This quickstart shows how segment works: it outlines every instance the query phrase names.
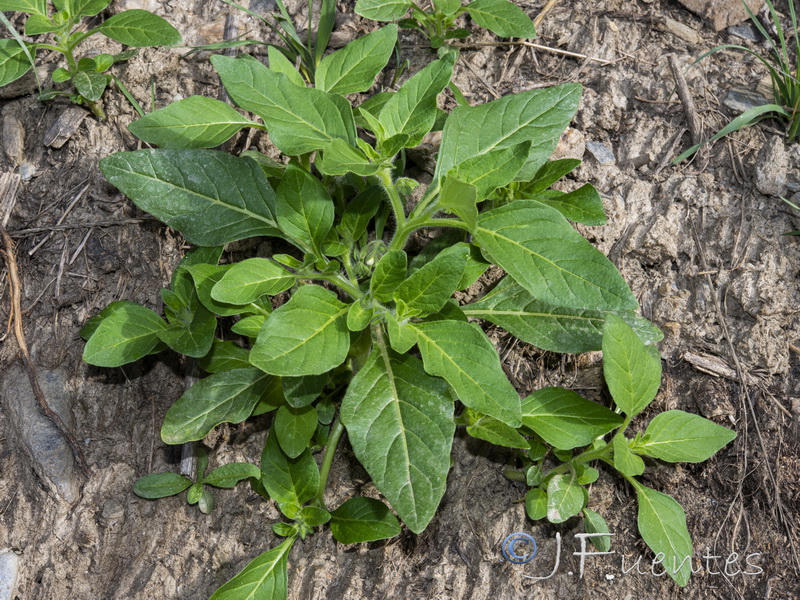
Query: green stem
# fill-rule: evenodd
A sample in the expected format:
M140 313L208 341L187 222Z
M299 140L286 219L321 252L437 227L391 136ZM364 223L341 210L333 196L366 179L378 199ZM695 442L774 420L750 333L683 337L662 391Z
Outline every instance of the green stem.
M391 169L386 167L378 171L377 176L383 189L389 198L394 215L398 230L402 229L405 225L406 219L404 203L397 190L392 180Z
M330 473L335 452L341 437L344 432L344 427L337 416L332 425L320 470L320 483L316 497L315 502L320 508L325 508L324 495Z
M317 273L306 275L302 275L301 278L304 279L320 280L329 282L339 287L347 293L354 299L358 300L364 296L364 293L356 286L337 274L326 275Z
M457 219L435 219L423 214L406 222L403 227L398 227L388 249L391 250L402 250L407 242L409 236L417 229L428 227L448 227L457 228L470 231L469 225Z

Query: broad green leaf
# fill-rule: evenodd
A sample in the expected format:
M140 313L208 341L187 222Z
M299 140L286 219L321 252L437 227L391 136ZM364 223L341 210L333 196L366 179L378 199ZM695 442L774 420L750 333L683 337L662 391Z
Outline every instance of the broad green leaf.
M417 270L432 260L441 253L460 252L461 247L469 247L469 255L464 273L457 289L462 290L470 286L485 272L490 265L482 256L477 246L465 243L466 236L464 231L450 228L430 241L415 255L408 266L411 271Z
M531 150L526 162L516 178L522 181L529 181L552 153L562 133L577 110L582 86L575 84L563 84L558 86L534 90L506 96L488 103L472 107L462 106L455 108L447 120L443 132L435 176L441 179L455 166L466 160L499 148L508 148L527 141L531 143Z
M476 0L465 6L475 22L501 37L511 37L532 38L536 37L536 31L533 22L522 9L509 0Z
M18 79L27 73L31 69L31 65L23 49L16 40L10 38L0 40L0 87L4 86Z
M167 324L156 313L149 309L128 301L112 302L113 307L98 325L88 340L83 352L83 360L92 365L104 367L117 367L137 360L153 352L160 343L157 333L167 328Z
M307 406L300 408L294 408L286 404L278 408L273 426L282 450L290 458L296 458L305 451L317 428L317 413L313 406Z
M244 348L232 341L224 341L215 339L208 354L197 361L197 364L199 368L209 373L214 373L249 367L249 349Z
M296 537L289 537L277 547L261 555L252 561L238 574L215 592L209 600L278 600L285 599L288 594L288 580L287 565L289 553Z
M344 239L349 242L355 241L361 238L366 231L369 222L375 215L382 204L385 196L381 188L376 187L370 187L360 193L351 201L347 205L339 223L337 230Z
M95 16L101 12L110 4L110 0L68 0L70 12L73 16Z
M578 484L585 485L596 482L600 474L598 470L589 466L585 463L576 465L576 473Z
M455 426L453 420L453 403L445 383L426 374L419 360L409 355L397 355L381 344L376 344L366 363L351 381L341 407L341 419L347 429L349 439L357 458L365 468L379 490L413 532L420 533L432 519L445 490L447 473L450 467L450 455Z
M135 47L165 46L182 44L181 34L169 23L163 18L142 9L131 9L119 13L109 18L97 29L106 36L120 43Z
M242 305L238 305L220 302L213 299L211 294L214 287L234 265L224 265L197 264L186 267L193 280L198 297L203 306L211 312L217 315L224 316L240 315L245 309Z
M47 15L47 0L0 0L0 11L5 12L23 12L29 14Z
M525 506L526 512L529 518L535 521L545 518L547 515L547 492L539 488L532 488L527 493L525 499Z
M393 296L399 307L401 303L407 309L416 310L421 317L437 312L442 307L458 286L464 272L469 251L468 247L464 247L455 253L441 254L432 261L413 273L401 283L394 292Z
M178 473L154 473L142 477L137 480L134 485L133 490L137 496L148 499L157 499L179 494L191 486L193 482L188 478Z
M251 478L260 479L261 475L261 471L258 466L248 463L230 463L216 468L207 476L203 479L202 483L216 487L229 489L235 487L240 481Z
M231 370L213 374L197 382L185 392L167 412L161 431L162 440L169 444L178 444L202 439L212 429L223 422L240 423L250 416L254 407L266 390L271 376L251 367Z
M291 82L286 75L273 72L257 60L213 55L211 60L231 98L241 107L258 115L264 120L272 142L287 155L295 156L317 150L323 150L336 138L355 145L355 126L350 104L343 97L330 94L317 89L300 87Z
M401 250L391 250L382 256L377 264L370 280L370 290L373 297L382 302L386 302L391 300L395 291L402 282L406 280L407 274L407 256L405 252Z
M207 310L200 301L195 289L192 278L187 269L180 266L174 271L171 289L161 291L165 314L169 323L166 329L157 333L158 337L172 349L178 353L197 358L205 356L211 348L217 324L214 314Z
M461 6L461 0L433 0L433 3L437 11L440 11L445 14L450 15L454 14Z
M319 470L310 452L306 450L297 457L292 459L286 456L281 449L274 430L269 433L261 459L262 482L270 497L278 502L281 512L290 518L295 518L304 503L310 500L316 495L319 485Z
M586 500L586 490L576 482L572 474L567 473L554 475L547 484L547 519L552 523L563 523L573 516L577 515L584 507Z
M324 389L328 381L329 377L328 372L321 375L315 375L299 377L281 377L283 393L289 406L296 408L302 408L314 402L320 395Z
M365 177L375 174L381 167L380 163L372 162L361 149L355 147L343 140L335 139L330 142L325 152L318 157L315 164L324 175L335 176L351 173Z
M474 186L477 190L478 201L488 197L491 192L512 182L525 163L530 153L531 147L530 142L526 141L509 147L499 148L465 160L455 166L447 173L447 177L452 177L464 183Z
M389 25L351 42L341 49L326 56L318 65L315 74L315 88L331 93L346 94L367 91L372 85L376 77L386 65L394 49L397 39L397 25Z
M630 418L643 411L655 397L659 389L661 377L661 364L659 359L648 352L643 342L625 322L610 314L605 321L602 345L604 377L616 405Z
M278 264L270 260L262 258L250 258L237 263L228 269L210 291L212 299L218 302L234 305L245 305L253 302L264 295L275 295L291 287L295 281L295 276Z
M471 436L500 446L527 450L530 446L528 441L513 428L498 420L484 415L467 427L467 433Z
M646 487L637 483L635 486L639 505L637 523L641 536L654 553L664 555L663 567L674 581L681 586L686 586L692 574L691 564L693 551L691 538L687 529L685 513L679 503L669 496Z
M288 376L315 375L325 373L338 366L345 360L350 344L350 334L346 324L347 305L340 302L334 293L316 285L306 285L297 290L288 302L273 312L262 329L250 355L250 362L263 371L277 375Z
M390 313L385 313L387 332L389 337L391 348L395 351L402 354L408 352L409 349L416 344L417 340L416 330L412 325L398 321L394 315Z
M301 87L307 87L304 79L295 66L277 47L271 45L267 47L268 53L269 67L272 71L286 75L290 82Z
M262 315L252 315L238 321L231 326L232 331L237 334L252 338L257 338L266 320L266 316Z
M635 452L670 462L704 462L736 437L736 432L716 424L700 416L677 410L671 410L659 414L650 422L640 443L634 448Z
M208 150L156 150L117 153L102 160L99 164L105 177L132 200L141 209L151 214L168 225L182 232L188 241L199 246L217 246L240 239L257 236L280 236L274 213L275 195L260 167L253 160L238 158L227 153Z
M578 353L601 349L603 324L609 313L594 310L557 307L535 299L529 292L510 277L505 277L493 290L477 302L461 307L466 315L487 320L507 330L520 340L546 350L563 353ZM648 341L659 341L662 337L661 331L645 319L636 315L631 311L620 311L615 314L633 327L640 337Z
M555 387L547 387L536 391L522 401L522 423L542 437L549 444L561 450L568 450L588 445L597 438L620 426L623 420L621 416L594 402L585 399L573 391Z
M612 440L613 456L613 465L617 470L626 475L633 477L640 475L644 472L645 466L643 460L631 451L628 440L623 434L616 434Z
M398 92L391 96L381 110L379 119L385 130L387 139L400 134L406 134L411 136L404 146L410 147L417 145L432 128L437 116L437 97L447 86L452 75L455 55L449 55L431 63L404 83Z
M331 533L338 542L345 544L353 544L381 540L391 538L400 534L401 530L399 522L384 503L376 499L363 497L357 497L348 500L331 513Z
M365 301L365 297L352 303L349 308L347 316L347 326L350 331L355 332L361 331L368 327L374 316L374 307Z
M607 523L603 517L591 509L583 508L584 522L584 531L587 533L609 533L609 528ZM608 536L597 536L589 539L599 552L606 552L610 551L611 545L611 538Z
M521 413L519 396L504 374L497 352L490 341L478 326L461 321L445 320L410 325L416 331L417 343L423 358L425 370L432 375L442 377L453 387L459 399L467 406L481 413L494 417L512 427L521 426Z
M401 18L411 7L413 3L409 0L358 0L355 7L355 12L365 18L378 21L392 21Z
M104 309L87 320L82 327L79 332L80 337L85 341L89 340L102 322L112 314L118 310L125 310L129 304L135 304L128 301L117 301L109 304Z
M520 194L530 194L526 197L532 197L544 191L567 174L574 170L582 161L578 159L559 159L545 162L539 169L530 181L521 184L520 189Z
M25 22L24 32L26 36L32 36L56 31L60 28L48 17L43 15L32 15Z
M473 185L462 182L449 176L444 179L439 197L436 205L443 210L454 214L458 216L463 220L472 232L476 228L478 213L476 204L479 199L477 188Z
M321 247L333 224L334 216L334 204L328 192L319 180L304 169L291 165L286 168L277 190L276 210L279 227L291 238L317 249Z
M247 119L227 104L216 99L202 96L191 96L148 114L130 125L129 129L135 136L144 141L165 148L180 148L187 149L212 148L225 142L244 127L261 127L257 124Z
M79 71L71 78L77 92L87 100L91 101L95 101L99 100L106 88L108 83L108 76L94 71Z
M307 505L302 508L297 518L308 527L315 527L320 526L330 521L331 515L328 511L313 505Z
M595 188L590 184L586 184L572 192L566 193L556 190L549 190L541 193L532 198L559 211L565 218L571 221L588 225L605 225L606 219L602 199Z
M480 215L474 235L484 254L507 272L536 298L553 305L574 308L601 310L634 310L639 304L614 264L577 232L558 211L535 201L521 200Z

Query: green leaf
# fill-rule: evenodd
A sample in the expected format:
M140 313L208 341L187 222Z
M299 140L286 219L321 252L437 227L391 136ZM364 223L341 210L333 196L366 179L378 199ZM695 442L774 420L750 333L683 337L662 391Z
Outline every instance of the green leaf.
M382 344L377 344L364 366L353 379L342 402L341 418L356 456L380 490L410 529L416 533L422 532L433 517L445 490L447 473L450 467L450 454L455 426L453 422L453 406L445 382L426 375L418 359L393 353Z
M552 523L563 523L573 516L577 515L584 507L586 498L586 491L577 482L571 474L557 474L550 479L547 486L547 519Z
M285 599L288 594L288 580L287 565L289 553L296 537L289 537L277 547L261 555L252 561L238 574L215 592L209 600L278 600Z
M172 349L176 352L196 358L204 357L209 351L213 341L217 323L215 316L202 305L196 292L191 276L187 270L180 267L174 272L171 290L162 290L162 299L164 303L164 310L170 325L164 330L157 333L158 337Z
M31 69L31 65L22 46L15 39L2 39L0 42L0 87L4 86L18 79L27 73Z
M282 387L285 398L290 406L298 409L307 406L315 401L320 395L324 389L328 381L329 377L328 373L322 373L324 374L299 377L282 377Z
M350 335L346 325L348 306L340 302L334 293L316 285L306 285L297 290L288 302L274 311L261 331L250 355L250 362L263 371L277 375L288 376L315 375L325 373L338 366L345 360L350 344Z
M167 328L167 324L152 310L128 301L111 303L114 307L97 326L84 348L83 360L92 365L104 367L117 367L140 359L156 350L160 342L157 334Z
M606 319L602 344L604 377L615 403L627 416L632 417L643 411L655 397L659 389L661 376L661 364L659 358L651 354L637 335L625 322L610 314Z
M434 7L439 11L447 15L451 15L457 12L461 5L461 0L433 0Z
M213 55L211 60L231 98L241 107L258 115L264 120L272 142L285 154L295 156L327 148L332 140L341 139L353 145L356 137L352 109L348 101L342 97L311 88L300 87L291 82L285 75L273 72L257 60Z
M532 197L544 191L567 174L574 170L582 161L578 159L559 159L545 162L539 169L531 180L521 185L520 189L520 193L529 195L526 197Z
M258 466L248 463L230 463L216 468L207 476L201 481L204 484L227 489L234 488L240 481L251 478L260 479L261 475L261 471Z
M508 148L527 141L531 142L531 151L524 166L516 177L523 182L531 179L553 151L562 133L577 110L582 86L575 84L562 85L514 94L474 107L461 106L454 109L445 124L435 175L441 179L455 166L466 160L499 148Z
M602 199L596 189L590 184L586 184L572 192L564 193L557 190L550 190L537 195L534 199L557 210L568 220L588 225L605 225L606 219Z
M355 7L355 12L365 18L378 21L391 21L401 18L411 7L413 3L409 0L358 0Z
M609 533L609 528L607 523L603 517L591 509L583 508L584 522L584 531L587 533ZM609 552L611 547L611 540L609 536L600 536L591 538L592 543L599 552Z
M423 358L425 370L432 375L442 377L453 387L459 399L467 406L481 413L494 417L512 427L521 426L521 413L519 396L504 374L495 348L480 328L475 325L460 321L446 320L410 325L417 333L417 343Z
M386 302L391 300L396 289L406 279L407 273L407 256L405 252L401 250L391 250L382 256L376 266L370 281L370 290L373 297L382 302Z
M134 485L133 490L137 496L148 499L157 499L179 494L191 486L193 482L188 478L178 473L154 473L142 477L137 480Z
M685 513L679 503L669 496L635 483L639 508L637 522L641 536L654 553L664 555L663 566L674 581L681 586L686 586L692 574L691 562L693 550L691 538L687 529Z
M350 331L355 332L361 331L368 327L374 316L374 307L370 304L365 303L363 297L350 305L347 316L347 326Z
M615 266L574 229L558 211L535 201L521 200L480 215L474 236L483 252L539 300L558 306L600 310L634 310L638 305L636 299Z
M170 444L178 444L202 439L212 429L223 422L240 423L250 416L254 407L266 390L270 380L270 376L254 368L241 368L213 374L197 382L185 392L167 412L161 431L161 437L164 442Z
M413 326L407 323L402 323L397 320L395 316L390 313L385 313L387 332L389 337L391 348L395 351L402 354L408 352L409 349L416 344L417 338L416 331Z
M74 16L95 16L104 10L110 4L110 0L69 0L69 5L70 13Z
M736 432L716 424L700 416L677 410L671 410L659 414L650 422L640 443L636 444L634 451L638 453L670 462L690 462L695 463L705 461L736 437Z
M401 283L394 292L393 296L399 308L401 304L406 308L416 312L420 316L425 316L436 312L443 307L445 303L458 286L464 272L469 251L468 247L462 247L455 253L441 254L432 261L413 273Z
M23 12L29 14L47 15L47 0L0 0L0 11L5 12Z
M203 494L203 488L202 484L198 483L193 483L191 487L188 490L186 500L189 505L194 505L198 503Z
M323 174L331 176L343 175L351 172L363 177L375 174L382 166L378 163L372 162L361 149L355 147L343 140L336 139L330 142L323 154L318 157L315 164Z
M295 458L288 458L280 447L276 434L274 430L269 433L261 459L262 482L269 495L278 502L281 512L290 518L295 518L299 512L303 504L315 496L319 486L319 470L310 452L306 450Z
M307 505L302 508L297 518L308 527L315 527L320 526L330 521L331 515L328 511L313 505Z
M286 404L278 408L273 426L282 449L289 458L297 458L308 446L316 430L317 424L317 413L313 406L307 406L300 408L294 408Z
M26 36L32 36L57 31L60 27L53 23L49 17L42 15L31 15L25 23L24 32Z
M224 316L230 316L242 314L245 309L242 305L238 305L220 302L213 299L211 294L214 287L234 265L224 265L197 264L186 267L190 274L194 282L197 295L200 301L207 310L217 315Z
M489 264L482 256L477 246L465 243L465 231L450 228L431 240L414 256L409 265L411 271L417 270L432 260L441 253L460 252L460 248L469 247L469 255L463 276L458 285L458 290L465 289L474 283L488 268Z
M267 47L268 53L269 67L272 71L286 75L290 82L301 87L307 87L304 79L295 66L277 47L271 45Z
M549 444L561 450L568 450L588 445L597 438L620 426L623 420L621 416L594 402L585 399L573 391L555 387L547 387L536 391L522 401L522 422L545 440Z
M525 506L526 512L529 518L535 521L545 518L547 515L547 492L539 488L532 488L527 493L525 499Z
M274 215L275 195L260 167L253 160L238 158L227 153L208 150L156 150L117 153L100 161L100 167L106 178L126 195L141 209L151 214L169 226L181 231L189 242L201 246L218 246L233 241L256 236L281 236Z
M456 215L473 231L476 227L478 214L476 205L479 198L477 188L470 184L464 183L449 176L444 179L442 187L437 203L438 208Z
M387 139L400 134L406 134L411 136L403 146L410 147L418 145L422 139L432 128L437 116L437 97L447 86L452 75L455 55L447 55L446 57L431 63L404 83L398 92L391 96L381 110L379 119L385 130Z
M375 186L368 188L364 191L360 193L351 201L347 205L337 229L340 234L346 241L351 242L355 241L361 238L366 231L369 222L381 206L384 198L384 194L381 188Z
M622 473L631 477L640 475L644 472L645 466L643 460L631 451L628 439L621 433L614 436L612 441L613 453L613 467Z
M182 43L181 34L172 25L162 18L143 9L131 9L119 13L109 18L97 29L106 36L120 43L135 47L163 46L178 45Z
M227 104L216 99L202 96L191 96L148 114L130 125L129 130L137 137L145 142L166 148L179 148L188 149L211 148L222 144L243 128L249 126L259 127L259 125L247 119Z
M505 447L523 449L527 450L530 447L528 441L513 428L498 420L484 415L479 418L467 428L467 432L470 436L481 439L493 444Z
M475 22L501 37L511 37L532 38L536 37L536 31L533 22L522 9L509 0L476 0L465 7Z
M512 182L525 163L530 153L531 147L530 142L526 141L512 146L493 150L475 157L469 158L456 165L447 173L447 177L452 177L464 183L474 186L477 190L478 201L488 197L491 192Z
M91 101L95 101L99 100L106 88L109 80L106 75L92 71L79 71L71 78L77 92L87 100Z
M578 353L602 349L602 329L606 318L610 313L593 310L558 307L535 299L529 292L510 277L505 277L494 289L477 302L461 307L466 315L487 320L505 329L521 340L543 349L561 353ZM633 327L640 337L648 341L659 341L663 337L659 329L643 318L636 315L631 311L620 311L615 314Z
M331 513L331 533L338 542L345 544L353 544L388 539L399 535L401 531L399 522L384 503L376 499L363 497L357 497L348 500Z
M346 94L367 91L372 85L376 77L386 65L394 49L397 39L397 25L389 25L351 42L341 49L323 58L315 72L315 88L331 93Z
M249 350L240 346L232 341L223 341L215 339L212 344L211 350L197 362L199 368L209 373L214 373L236 369L249 367Z
M317 249L321 247L333 224L334 216L334 204L328 192L319 180L307 171L290 164L286 169L277 190L276 208L278 225L290 238Z
M245 305L253 302L264 295L275 295L291 287L295 281L295 276L273 261L262 258L250 258L237 263L230 267L213 287L211 291L211 298L218 302L233 305Z

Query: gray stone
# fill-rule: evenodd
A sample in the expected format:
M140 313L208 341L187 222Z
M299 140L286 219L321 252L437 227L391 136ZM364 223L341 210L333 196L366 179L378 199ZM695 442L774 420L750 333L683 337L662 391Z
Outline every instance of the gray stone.
M741 0L678 0L682 5L705 20L717 31L739 24L748 19L748 14ZM755 15L764 4L764 0L747 0L747 4Z
M15 596L15 590L18 578L19 558L11 549L0 549L0 600L12 600Z
M760 150L756 159L754 179L757 190L766 196L785 196L787 192L786 180L789 162L783 139L778 136L772 136Z
M616 163L616 158L612 150L610 149L604 143L592 141L587 141L585 144L586 148L601 165L612 165Z
M740 88L731 88L726 95L722 102L727 107L737 113L743 113L749 109L767 104L773 103L773 101L753 91Z
M729 27L728 31L731 35L755 42L760 42L763 38L755 27L755 26L750 23L745 23L741 25Z

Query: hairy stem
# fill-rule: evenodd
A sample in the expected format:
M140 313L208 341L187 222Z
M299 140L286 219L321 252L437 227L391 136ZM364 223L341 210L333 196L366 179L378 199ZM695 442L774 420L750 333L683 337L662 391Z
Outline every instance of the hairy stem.
M337 416L332 425L320 470L320 483L316 497L316 504L321 508L325 508L324 497L325 488L326 489L335 452L341 437L344 432L344 428L338 416Z

